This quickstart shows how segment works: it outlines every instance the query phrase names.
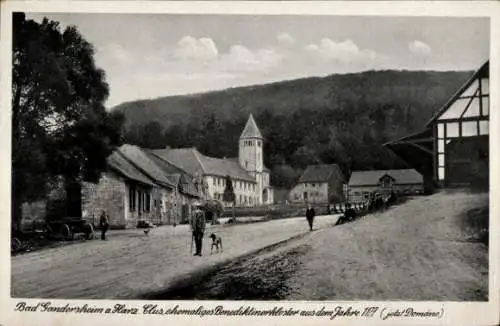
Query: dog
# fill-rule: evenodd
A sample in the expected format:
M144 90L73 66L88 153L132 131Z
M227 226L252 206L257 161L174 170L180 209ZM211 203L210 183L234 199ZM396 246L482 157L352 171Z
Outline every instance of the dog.
M216 252L223 251L222 240L222 238L221 237L216 235L213 233L209 236L212 240L211 249L211 254L212 254L215 247L216 251Z

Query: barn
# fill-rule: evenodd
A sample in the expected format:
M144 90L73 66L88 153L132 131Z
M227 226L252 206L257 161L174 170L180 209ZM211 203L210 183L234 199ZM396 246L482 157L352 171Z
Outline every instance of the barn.
M418 171L423 174L426 180L432 179L438 186L487 186L489 178L489 87L489 60L479 68L471 77L434 115L428 122L423 131L385 144Z

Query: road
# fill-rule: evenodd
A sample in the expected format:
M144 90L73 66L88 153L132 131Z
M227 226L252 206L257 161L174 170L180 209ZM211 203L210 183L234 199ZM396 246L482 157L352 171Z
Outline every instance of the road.
M194 272L213 268L264 247L307 233L308 227L305 218L292 218L251 224L229 225L219 225L207 228L203 257L193 257L190 253L191 237L188 227L184 225L175 227L167 226L156 228L147 236L140 230L122 230L111 232L107 241L96 240L49 249L12 257L11 261L12 297L32 297L78 299L94 299L135 298L144 294L163 290ZM212 232L222 235L224 243L224 252L211 255L207 236ZM330 227L336 220L338 216L317 216L316 223L318 228Z
M457 191L443 191L431 196L416 198L385 211L367 215L353 222L333 227L338 216L321 216L316 219L316 231L308 233L305 218L296 218L232 226L214 226L213 230L224 238L224 253L209 255L206 241L204 257L200 258L189 255L190 239L189 231L185 226L157 228L148 237L136 229L112 233L109 241L93 241L12 257L12 296L55 298L109 298L182 299L328 300L483 301L488 299L488 246L472 236L469 226L481 217L470 212L480 211L487 224L488 194Z
M468 226L473 225L480 219L487 219L488 194L468 193L452 191L414 199L406 203L383 212L368 215L354 222L330 228L324 228L287 242L266 249L254 255L234 261L220 269L182 282L164 292L153 295L151 299L286 300L322 300L343 301L347 300L434 301L484 301L488 299L488 249ZM469 212L483 212L478 215Z

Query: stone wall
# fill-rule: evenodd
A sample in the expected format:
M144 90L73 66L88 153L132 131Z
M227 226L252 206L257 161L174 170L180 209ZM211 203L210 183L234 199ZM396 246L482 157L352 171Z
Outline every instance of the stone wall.
M82 185L82 217L97 227L99 223L99 218L103 210L108 214L110 226L112 228L125 228L130 227L130 223L127 223L125 216L125 199L126 187L124 179L116 174L109 172L107 173L103 173L98 183L96 184L85 182Z

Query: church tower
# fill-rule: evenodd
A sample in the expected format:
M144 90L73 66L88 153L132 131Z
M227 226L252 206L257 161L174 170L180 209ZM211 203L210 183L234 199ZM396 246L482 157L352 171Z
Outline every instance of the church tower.
M246 170L250 174L255 177L259 174L263 172L263 138L261 133L251 113L239 140L239 162L242 168Z

